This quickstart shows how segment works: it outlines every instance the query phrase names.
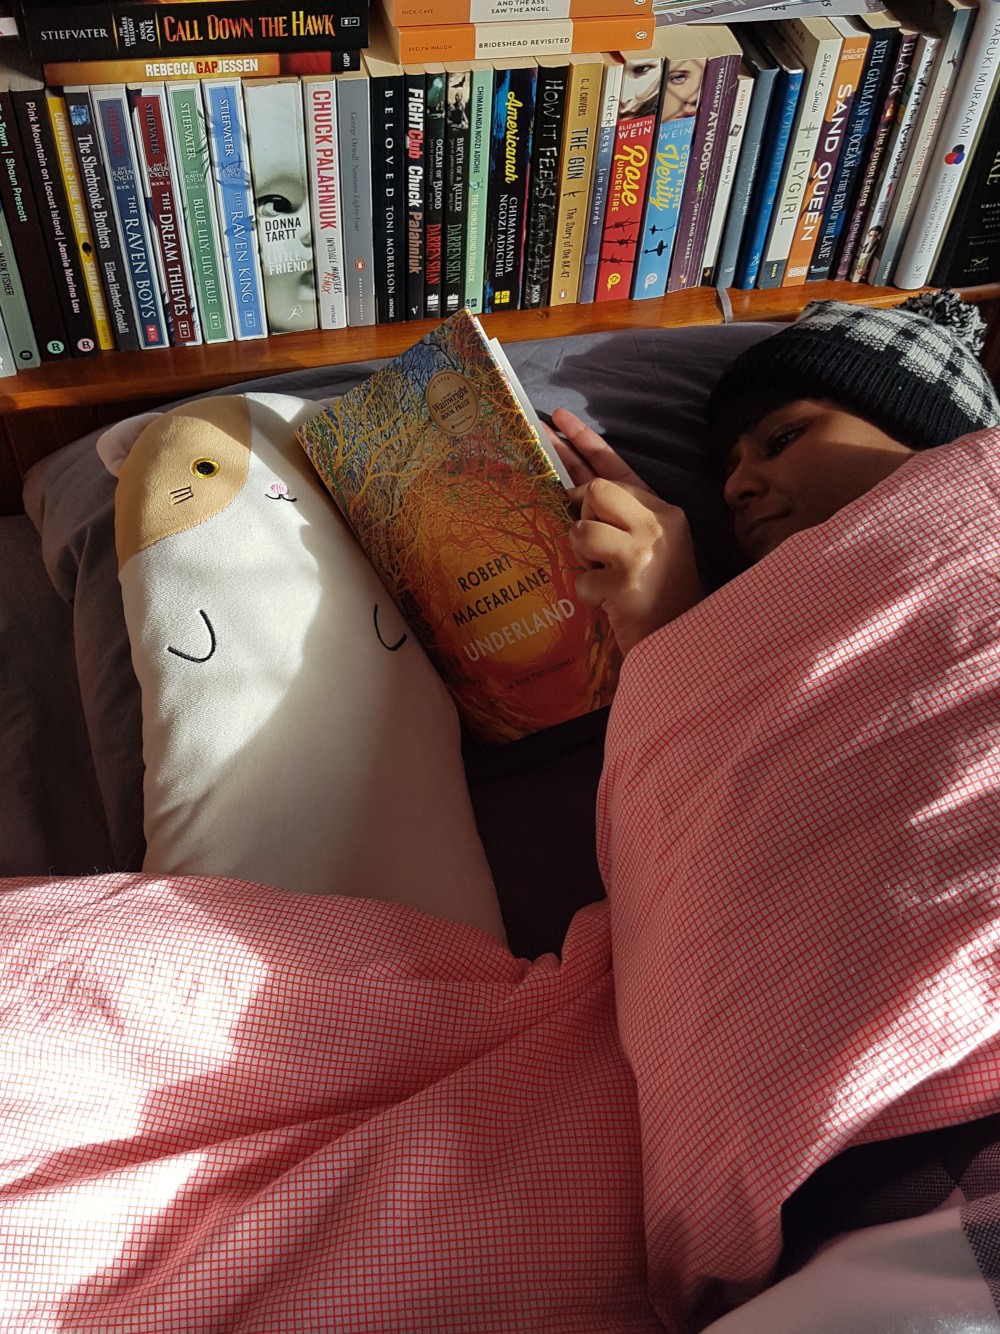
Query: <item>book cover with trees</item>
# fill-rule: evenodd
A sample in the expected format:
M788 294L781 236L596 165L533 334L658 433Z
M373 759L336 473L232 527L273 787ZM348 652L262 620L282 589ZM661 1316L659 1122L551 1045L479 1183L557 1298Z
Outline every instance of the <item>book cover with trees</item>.
M471 733L489 744L512 740L609 704L616 680L618 655L604 617L575 598L575 578L579 568L567 540L572 517L565 490L475 317L464 309L298 430L299 439L376 570L448 685Z

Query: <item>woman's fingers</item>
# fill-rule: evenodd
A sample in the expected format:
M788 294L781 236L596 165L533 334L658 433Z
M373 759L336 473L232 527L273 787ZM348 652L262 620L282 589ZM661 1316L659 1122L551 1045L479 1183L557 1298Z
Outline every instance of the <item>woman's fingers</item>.
M567 409L559 408L552 413L552 419L557 429L565 438L574 451L582 466L578 476L564 457L574 483L579 484L597 477L650 490L642 480L601 436ZM588 475L582 475L582 468L588 469Z
M548 424L543 422L551 447L563 463L575 487L580 487L595 478L594 471L568 440L556 433Z

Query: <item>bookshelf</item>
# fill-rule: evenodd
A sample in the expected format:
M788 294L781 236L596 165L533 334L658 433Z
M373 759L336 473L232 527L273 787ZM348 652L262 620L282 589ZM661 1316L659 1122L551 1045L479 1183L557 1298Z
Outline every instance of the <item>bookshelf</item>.
M426 320L316 333L290 333L257 340L193 347L106 354L90 359L49 363L0 382L0 515L21 511L21 478L33 462L96 427L150 407L231 384L299 369L373 360L395 355L439 323ZM694 288L649 301L627 300L483 315L485 330L505 343L586 333L622 331L725 323L723 307L713 288ZM790 320L811 299L836 299L876 306L895 306L909 294L896 288L872 288L864 284L824 282L789 288L729 292L733 321ZM985 362L994 380L1000 377L1000 284L963 291L963 295L980 303L989 325L989 342Z

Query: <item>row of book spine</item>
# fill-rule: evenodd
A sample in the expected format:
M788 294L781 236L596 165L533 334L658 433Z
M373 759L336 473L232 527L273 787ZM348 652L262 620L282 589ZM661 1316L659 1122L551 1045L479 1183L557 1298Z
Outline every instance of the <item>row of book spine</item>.
M704 283L737 287L790 285L827 277L899 284L991 281L999 277L997 223L1000 0L987 0L977 9L938 3L924 25L869 16L839 30L827 19L756 26L739 42L727 27L660 29L652 51L402 66L373 49L358 71L298 78L188 80L0 92L0 365L8 373L55 358L446 316L464 305L477 312L653 296Z

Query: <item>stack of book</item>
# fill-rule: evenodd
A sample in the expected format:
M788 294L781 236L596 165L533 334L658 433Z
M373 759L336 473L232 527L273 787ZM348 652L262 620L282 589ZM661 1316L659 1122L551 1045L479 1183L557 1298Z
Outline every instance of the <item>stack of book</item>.
M645 49L400 61L409 5L443 0L387 0L395 18L352 11L369 43L362 52L345 44L342 8L327 16L342 35L324 49L281 56L323 60L327 69L273 78L243 77L150 57L134 81L92 62L47 67L48 83L7 59L7 85L0 93L0 364L6 373L53 358L447 316L464 306L477 313L624 298L645 299L696 286L790 287L826 278L898 285L969 285L1000 279L1000 0L899 0L896 11L751 23L660 25ZM207 0L179 4L193 42L216 11ZM154 11L161 34L174 22L174 3L147 7L133 0L130 21ZM497 21L516 36L525 24ZM259 52L217 58L256 61Z

